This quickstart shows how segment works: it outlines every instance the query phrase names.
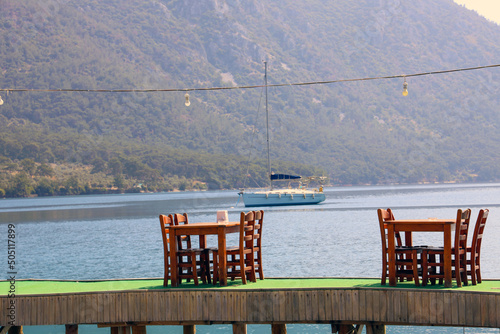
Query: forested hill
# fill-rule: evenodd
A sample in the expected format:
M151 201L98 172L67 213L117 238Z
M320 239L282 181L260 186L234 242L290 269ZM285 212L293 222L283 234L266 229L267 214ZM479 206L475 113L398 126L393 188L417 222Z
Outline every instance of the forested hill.
M272 170L305 174L329 175L331 184L371 184L382 183L494 181L500 180L500 93L500 68L407 77L409 96L402 97L403 78L357 81L342 80L402 75L495 64L500 64L500 27L449 0L356 0L272 0L46 0L0 0L0 88L13 91L0 93L4 102L0 107L0 188L15 196L14 184L35 182L20 193L33 192L42 180L50 190L40 190L38 194L49 194L51 189L126 187L142 184L153 190L200 187L217 189L265 185L265 110L263 88L244 88L263 85L265 59L268 67L269 101ZM75 170L64 186L57 178L57 171L76 166L101 178L84 181ZM174 90L146 92L18 92L14 89L81 90ZM183 89L190 89L190 106L186 108ZM243 87L238 89L205 90L206 88ZM341 80L323 85L317 82Z

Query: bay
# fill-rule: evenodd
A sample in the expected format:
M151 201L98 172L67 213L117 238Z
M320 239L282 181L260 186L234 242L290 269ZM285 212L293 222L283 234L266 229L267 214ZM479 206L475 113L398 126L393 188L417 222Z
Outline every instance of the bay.
M240 211L248 211L238 199L237 191L211 191L207 192L187 192L59 197L0 200L0 226L6 235L8 222L16 226L18 278L57 279L97 279L161 277L163 273L162 243L158 215L163 214L188 212L191 222L216 221L216 210L228 210L230 220L238 221ZM381 265L380 235L376 209L390 207L398 218L455 217L457 208L472 208L474 222L480 207L490 209L482 250L482 274L484 278L499 279L500 238L500 184L455 184L451 185L429 185L334 187L325 189L327 200L319 205L280 207L264 207L265 215L263 246L265 276L270 277L380 277ZM487 329L389 326L387 333L499 333L498 329ZM330 325L288 325L288 333L331 333ZM442 236L436 233L418 233L413 237L416 244L442 244ZM65 331L61 326L34 326L25 328L24 333L57 333ZM231 326L197 326L197 333L231 333ZM182 327L150 326L147 333L182 333ZM94 326L80 326L80 333L109 333L107 329L98 329ZM270 332L269 326L249 325L248 333ZM0 245L0 252L6 255L6 243ZM236 242L236 236L229 236L228 244ZM209 238L209 243L216 245L216 238ZM2 274L6 279L7 267Z

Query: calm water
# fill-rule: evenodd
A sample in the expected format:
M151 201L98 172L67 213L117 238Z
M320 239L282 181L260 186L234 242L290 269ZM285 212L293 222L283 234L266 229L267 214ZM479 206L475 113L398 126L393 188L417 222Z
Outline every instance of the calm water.
M216 210L228 210L230 220L239 220L239 212L246 210L234 191L212 192L109 195L0 200L0 225L6 238L8 222L16 224L18 278L59 279L96 279L161 277L163 273L163 256L158 214L188 212L191 222L215 221ZM327 200L320 205L288 207L265 207L265 226L263 242L264 268L266 277L380 277L380 239L376 208L392 208L397 218L433 217L444 218L455 217L457 208L472 208L474 220L480 208L490 208L490 213L483 242L482 259L482 277L500 279L500 184L471 184L467 185L440 185L331 188L326 189ZM451 328L398 327L390 326L387 333L499 333L498 329L490 330ZM331 333L329 325L288 325L288 333ZM442 244L442 235L435 233L421 233L414 236L414 243ZM25 327L25 333L55 333L64 332L63 326ZM197 333L232 333L231 326L197 326ZM150 326L147 333L182 333L182 327L168 327ZM98 329L94 326L81 326L80 333L110 333L105 329ZM270 326L248 326L249 333L270 332ZM2 243L0 254L6 254L6 243ZM318 248L329 257L314 253ZM8 271L5 267L1 278L5 279ZM234 236L230 236L228 243L235 242ZM216 241L213 237L209 242L215 245Z

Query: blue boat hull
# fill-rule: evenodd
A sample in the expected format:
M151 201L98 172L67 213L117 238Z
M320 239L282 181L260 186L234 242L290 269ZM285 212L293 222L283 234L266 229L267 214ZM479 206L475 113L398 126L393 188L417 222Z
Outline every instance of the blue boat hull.
M325 201L325 195L322 193L291 194L284 193L282 194L251 193L242 193L243 200L246 207L267 206L278 206L301 205L306 205L317 204L321 202Z

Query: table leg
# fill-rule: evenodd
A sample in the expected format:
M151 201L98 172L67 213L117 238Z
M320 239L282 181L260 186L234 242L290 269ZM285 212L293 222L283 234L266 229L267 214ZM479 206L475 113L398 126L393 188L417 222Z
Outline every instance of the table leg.
M177 251L177 238L173 232L174 231L170 231L169 235L170 245L170 275L171 285L172 287L176 287L179 285L177 256L176 249Z
M387 248L388 255L389 277L389 285L392 286L396 286L396 266L395 243L395 236L394 225L390 224L388 224L388 250Z
M209 284L211 284L212 276L211 278L210 265L210 256L209 251L205 248L207 248L207 238L205 234L200 234L199 237L199 248L204 249L201 259L203 263L204 269L205 280L203 282L205 285L206 281L207 279Z
M199 244L200 248L204 249L207 248L207 236L205 234L201 234L200 236L199 234Z
M406 231L405 234L405 242L404 246L406 246L411 247L412 245L412 232L410 231Z
M222 225L218 227L218 254L219 258L218 260L219 276L219 280L220 286L227 286L227 271L226 266L227 262L226 245L226 231L225 226Z
M444 283L445 287L450 288L452 287L452 274L451 245L451 225L447 224L444 227L444 274L445 278L444 279Z

